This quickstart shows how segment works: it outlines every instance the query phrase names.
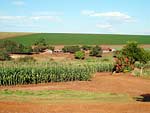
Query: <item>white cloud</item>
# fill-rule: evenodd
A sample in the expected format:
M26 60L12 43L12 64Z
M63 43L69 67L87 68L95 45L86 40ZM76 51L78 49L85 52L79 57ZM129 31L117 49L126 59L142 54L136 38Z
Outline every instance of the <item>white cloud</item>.
M20 20L25 19L25 16L0 16L0 20L4 21L15 20Z
M81 14L90 16L90 15L95 13L95 11L89 10L85 10L81 11Z
M25 5L25 2L21 0L15 0L17 1L13 1L12 4L17 6L21 6Z
M101 17L112 20L120 21L129 22L133 22L134 20L132 17L124 13L116 11L117 12L100 12L102 13L88 10L83 10L85 11L81 11L81 14L86 15L92 17Z
M107 29L111 30L113 26L112 25L107 23L108 24L97 24L96 27L99 28L103 29Z
M56 15L58 16L59 15L63 15L65 13L61 12L49 11L39 11L31 13L34 15L46 16L47 15L54 15L52 16Z
M60 17L56 16L0 16L0 21L44 21L45 20L51 22L61 22L62 21Z

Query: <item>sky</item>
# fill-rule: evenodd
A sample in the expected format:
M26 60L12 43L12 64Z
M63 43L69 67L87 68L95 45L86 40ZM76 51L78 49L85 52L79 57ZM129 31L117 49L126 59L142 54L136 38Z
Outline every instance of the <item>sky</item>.
M37 32L60 33L80 33L101 34L131 34L150 35L150 0L0 0L0 32Z

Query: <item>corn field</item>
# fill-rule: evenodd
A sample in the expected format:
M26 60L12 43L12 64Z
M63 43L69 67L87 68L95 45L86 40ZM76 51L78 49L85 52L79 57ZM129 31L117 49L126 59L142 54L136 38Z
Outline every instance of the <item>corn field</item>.
M96 72L109 72L112 70L113 64L109 63L87 63L89 62L81 63L40 63L24 63L6 62L1 62L0 65L0 83L1 87L3 84L4 86L9 85L28 84L48 83L51 82L57 82L76 81L86 81L91 79L92 75Z

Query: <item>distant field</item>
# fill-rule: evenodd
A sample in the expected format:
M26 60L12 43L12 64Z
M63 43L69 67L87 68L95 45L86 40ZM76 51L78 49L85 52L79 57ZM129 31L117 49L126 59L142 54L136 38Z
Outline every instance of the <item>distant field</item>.
M30 35L34 33L27 33L19 32L21 33L16 32L18 33L14 32L0 32L0 39L13 38L14 37L21 36Z
M40 33L36 34L30 34L23 36L15 36L12 38L6 38L26 45L30 45L32 44L37 40L41 38L45 38L49 44L56 45L74 45L79 44L84 45L82 44L91 45L99 45L103 44L112 45L119 45L124 44L128 41L136 41L140 43L141 44L150 44L150 35L145 35L147 36L141 35L122 35L100 34L72 34L54 33ZM0 32L0 36L1 38L1 34Z

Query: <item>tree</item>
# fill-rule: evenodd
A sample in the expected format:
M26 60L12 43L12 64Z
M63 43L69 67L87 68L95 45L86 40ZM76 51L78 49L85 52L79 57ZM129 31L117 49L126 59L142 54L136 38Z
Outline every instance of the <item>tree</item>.
M84 51L79 51L75 52L75 58L78 59L84 59L85 58L85 54Z
M83 45L81 48L86 51L90 50L92 47L92 46L87 45Z
M128 42L126 46L124 46L122 50L118 51L117 50L116 57L117 60L116 61L115 67L114 65L116 71L121 72L123 72L127 70L130 71L134 69L134 65L136 61L138 61L144 65L145 64L149 61L150 61L150 53L142 48L138 46L138 43L134 41L135 42ZM143 68L143 66L141 69L141 73Z
M64 51L62 52L68 53L66 52L72 53L76 53L74 52L80 51L80 47L78 46L66 46L62 49Z
M123 50L122 48L122 53L125 57L129 58L129 59L131 63L132 64L133 64L137 61L141 62L142 63L146 63L150 60L149 56L150 57L148 52L142 48L138 46L138 43L134 41L135 42L128 42L126 46L124 46Z
M35 42L33 45L33 52L38 52L36 53L42 52L46 49L48 49L48 45L45 38L41 38L36 41Z
M96 45L96 46L92 48L90 52L90 56L102 57L100 56L102 56L102 48Z
M0 61L10 60L11 58L6 50L2 50L1 48L0 53Z
M11 53L28 53L32 52L32 48L31 47L27 47L19 43L9 40L5 40L1 42L0 45L0 49L4 49L6 52Z
M41 38L37 40L34 44L36 46L47 46L48 45L45 38Z

